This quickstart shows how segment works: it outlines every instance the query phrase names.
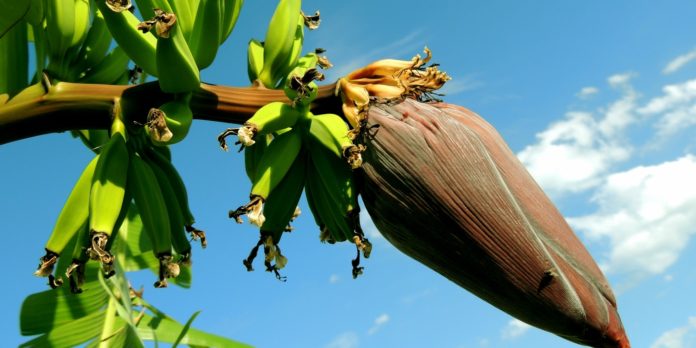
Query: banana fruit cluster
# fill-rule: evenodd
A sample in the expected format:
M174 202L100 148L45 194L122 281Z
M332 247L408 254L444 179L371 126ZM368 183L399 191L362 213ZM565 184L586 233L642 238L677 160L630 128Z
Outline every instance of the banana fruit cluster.
M315 51L298 59L291 72L285 79L284 91L291 103L273 102L262 107L240 128L226 130L218 139L223 149L228 149L224 137L235 134L244 151L246 173L251 182L250 201L229 213L230 217L242 223L241 216L246 215L249 221L260 228L260 239L243 262L249 272L253 270L252 263L260 247L264 247L264 263L267 271L274 272L278 279L285 280L278 272L287 264L287 259L281 252L279 243L284 233L292 230L290 224L300 213L297 205L304 191L315 220L320 229L320 241L331 243L348 241L356 244L358 256L353 261L353 276L357 277L363 269L360 265L360 255L370 257L371 245L360 227L358 197L353 170L360 167L362 163L361 153L363 148L353 144L349 134L348 124L337 114L314 115L309 109L310 103L316 98L318 88L314 80L320 80L324 76L315 68L321 59Z
M200 239L202 247L206 246L205 233L193 227L195 219L189 208L186 188L171 160L168 148L153 144L144 131L138 127L129 129L117 102L114 120L107 138L94 157L81 174L58 217L54 228L45 246L46 254L42 257L35 275L49 277L49 286L54 287L62 285L61 270L53 272L59 257L68 257L71 261L63 273L69 279L71 290L78 293L84 280L85 263L91 260L100 261L105 278L115 273L115 259L110 250L130 209L136 209L143 223L146 239L159 263L159 275L155 287L167 287L167 278L177 278L181 266L190 267L191 247L189 240Z
M304 40L304 28L306 27L311 30L318 28L320 20L318 11L312 16L306 16L301 9L301 0L280 0L270 21L266 33L265 40L261 42L255 39L249 40L247 54L248 78L253 84L271 89L283 88L287 76L296 66L301 57Z

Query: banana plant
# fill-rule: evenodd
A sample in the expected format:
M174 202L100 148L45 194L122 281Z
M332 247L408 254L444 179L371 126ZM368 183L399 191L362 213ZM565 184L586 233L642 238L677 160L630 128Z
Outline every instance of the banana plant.
M473 114L437 101L437 91L451 78L432 63L430 50L409 60L384 59L365 66L328 85L318 86L330 64L320 48L303 55L305 29L317 29L320 14L305 16L300 0L279 0L263 41L249 40L246 69L252 87L240 88L208 85L200 82L200 70L209 67L237 21L243 0L33 0L0 2L5 10L0 18L0 131L0 143L54 131L69 130L95 154L72 190L45 247L36 275L46 277L52 289L27 297L20 316L21 333L32 338L22 346L114 346L143 347L145 340L206 347L241 347L246 345L191 328L196 312L182 325L147 302L142 292L130 288L126 273L149 268L154 274L154 287L191 286L192 239L206 247L205 232L196 228L185 185L171 161L171 147L185 139L194 119L220 120L242 125L224 130L218 138L221 148L228 149L226 138L234 135L244 154L246 172L251 184L250 201L229 212L229 217L241 223L243 215L259 229L259 239L242 263L250 272L259 250L263 246L265 269L280 279L288 261L281 251L280 241L300 212L296 205L304 192L323 243L352 243L357 256L349 262L354 279L364 272L360 259L370 257L373 248L360 226L358 197L362 195L368 211L383 234L401 250L499 308L527 322L572 341L595 346L625 348L630 346L620 319L615 298L603 274L558 213L490 125ZM30 79L27 53L31 41L37 65Z

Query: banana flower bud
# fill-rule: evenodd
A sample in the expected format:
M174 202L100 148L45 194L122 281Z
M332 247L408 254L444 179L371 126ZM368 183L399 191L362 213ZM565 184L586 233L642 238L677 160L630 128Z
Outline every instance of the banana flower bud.
M630 344L622 326L613 292L598 266L553 204L523 166L493 127L476 114L462 107L441 103L423 103L407 98L397 103L371 103L367 112L367 125L357 139L367 145L363 157L364 187L362 193L364 203L375 224L386 239L406 254L431 268L491 304L523 321L574 342L595 347L628 348Z

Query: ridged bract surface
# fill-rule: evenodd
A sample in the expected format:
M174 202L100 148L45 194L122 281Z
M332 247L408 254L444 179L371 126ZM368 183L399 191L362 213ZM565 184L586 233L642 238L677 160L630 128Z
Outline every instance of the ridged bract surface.
M577 343L598 347L630 347L617 311L615 297L602 272L553 204L519 161L493 127L476 114L464 108L443 103L426 104L407 99L396 104L372 104L369 110L368 125L379 125L366 140L367 150L364 154L364 178L363 199L367 210L382 234L401 251L429 267L493 305L530 324Z

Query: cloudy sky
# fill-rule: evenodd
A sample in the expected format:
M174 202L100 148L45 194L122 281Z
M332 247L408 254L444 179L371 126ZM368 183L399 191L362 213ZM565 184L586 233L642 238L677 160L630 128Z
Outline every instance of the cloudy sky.
M454 78L444 89L446 101L473 109L494 125L563 213L614 286L623 323L635 347L666 348L696 347L696 269L696 247L692 237L696 230L696 72L696 3L684 0L650 1L646 0L561 2L549 0L529 2L495 1L368 1L330 2L304 1L305 13L320 9L323 19L321 29L307 34L307 48L324 47L335 66L328 79L334 79L373 60L389 57L407 59L429 46L437 63ZM289 258L286 284L263 272L247 273L240 262L257 238L253 229L226 219L227 210L244 203L249 187L241 166L242 156L216 149L215 136L226 127L220 123L196 122L188 139L174 149L174 158L188 184L200 225L209 232L210 248L195 254L193 289L150 289L151 274L133 274L132 283L146 285L145 297L181 321L200 308L197 326L261 347L320 347L341 348L374 347L576 347L572 344L508 316L400 253L380 236L365 214L364 224L376 246L372 257L365 262L366 274L357 280L350 279L351 247L321 245L311 217L303 215L291 236L283 238L285 256ZM4 184L0 196L0 225L6 236L1 248L6 261L0 332L12 346L27 339L18 335L17 314L24 296L44 289L44 282L31 274L62 204L90 155L81 143L62 133L0 146L0 179ZM267 3L248 1L236 30L213 66L202 74L207 82L245 86L245 44L251 36L261 39L273 8Z

